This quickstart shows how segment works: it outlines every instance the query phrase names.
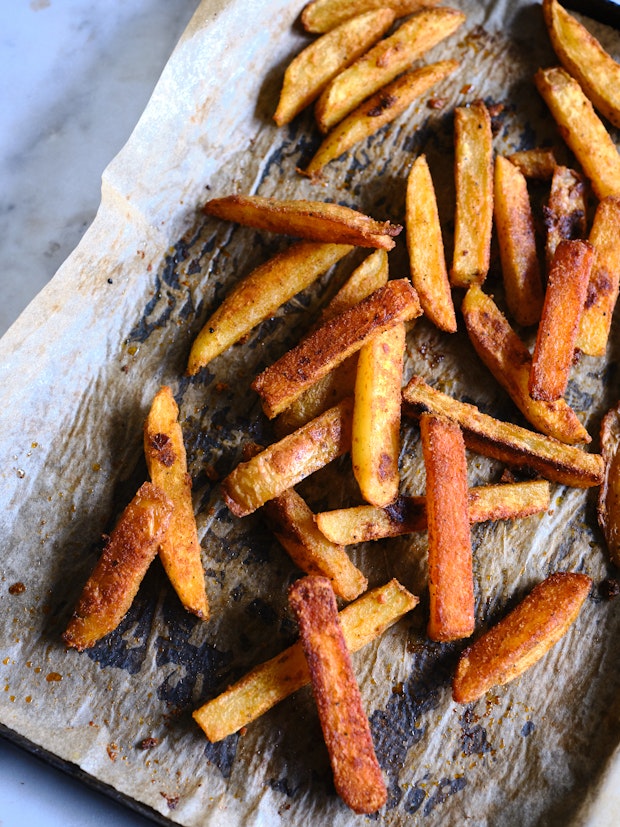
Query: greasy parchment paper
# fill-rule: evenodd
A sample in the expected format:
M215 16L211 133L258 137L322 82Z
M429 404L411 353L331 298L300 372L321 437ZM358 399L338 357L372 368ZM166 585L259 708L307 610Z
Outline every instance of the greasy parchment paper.
M426 60L457 56L463 68L430 94L447 102L440 111L418 102L398 121L328 168L323 185L312 184L294 170L307 162L320 140L309 112L281 131L271 124L284 66L307 40L295 24L300 5L280 0L267 3L203 2L176 49L129 143L104 173L101 210L79 247L0 342L1 563L0 568L1 730L166 823L190 825L352 824L359 820L336 797L310 691L304 689L237 735L211 746L191 719L191 710L294 640L295 630L286 606L286 588L299 573L256 515L238 521L223 506L216 481L236 465L244 441L274 439L248 383L294 341L356 262L355 254L238 346L190 380L183 377L190 341L233 283L290 241L201 217L197 208L208 197L238 192L340 201L382 219L403 220L406 173L418 152L426 152L438 192L449 257L452 209L452 108L478 97L505 107L497 116L496 151L562 143L530 79L537 67L554 63L538 4L523 2L458 2L469 15L465 26ZM559 645L521 679L467 708L453 704L448 683L461 645L438 645L425 638L425 535L416 535L350 549L373 587L395 576L422 600L418 608L353 659L389 791L388 804L374 820L387 825L613 824L620 809L620 614L619 603L601 599L596 585L612 573L595 520L596 493L554 486L550 512L514 523L487 524L473 528L478 634L552 570L585 570L596 584L576 623ZM184 613L156 561L121 627L88 653L66 652L60 636L101 548L101 539L146 476L141 439L142 423L155 391L167 382L180 403L213 618L207 625ZM514 407L474 356L463 330L449 338L421 319L409 332L406 371L504 418L522 422ZM602 414L618 397L618 332L614 327L607 359L583 359L575 368L567 395L595 439ZM306 481L301 490L316 510L358 501L345 458ZM424 477L415 422L403 423L403 492L423 493ZM502 470L495 462L469 455L470 485L499 480ZM620 58L620 37L590 20L587 24L616 58ZM390 256L392 275L407 274L403 236ZM496 259L486 286L501 301L501 284Z

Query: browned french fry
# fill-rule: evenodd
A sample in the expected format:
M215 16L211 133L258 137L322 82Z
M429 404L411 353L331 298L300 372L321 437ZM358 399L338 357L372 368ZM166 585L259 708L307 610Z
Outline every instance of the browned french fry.
M456 319L450 288L445 260L443 242L434 187L425 155L420 155L413 164L408 176L406 196L406 236L412 282L418 293L423 313L440 329L447 332L455 332L457 328Z
M541 148L533 148L533 149L518 151L508 156L508 160L516 166L526 178L545 180L550 180L557 165L555 156L552 150Z
M531 468L548 480L576 487L588 487L600 485L603 479L604 463L600 455L585 452L578 447L564 444L550 437L527 430L511 423L501 421L480 412L475 406L460 402L432 388L420 376L414 376L403 390L403 398L406 404L405 412L418 417L425 412L442 414L456 421L462 428L467 447L483 455L497 459L511 466Z
M620 156L616 147L605 127L595 113L591 103L583 92L577 81L561 68L551 68L538 71L535 76L536 85L558 125L564 139L577 158L590 182L596 195L600 200L609 195L620 195Z
M369 137L404 112L411 103L458 68L458 62L454 60L446 60L403 73L400 77L384 86L372 96L364 101L334 127L327 135L304 172L312 177L318 177L325 166L342 155L358 143Z
M528 348L512 328L490 296L485 295L477 285L471 285L461 305L461 310L470 339L478 355L494 376L511 397L528 421L539 431L568 444L590 442L591 438L571 407L562 398L553 401L533 400L529 392L529 380L532 360Z
M587 292L594 256L593 247L586 241L575 240L559 242L550 269L542 314L531 364L529 390L533 399L551 401L559 399L565 392L574 356L575 345Z
M389 272L387 251L378 249L367 256L353 272L322 312L320 321L325 322L357 304L387 283Z
M466 287L475 282L482 283L486 277L489 268L491 235L493 216L493 152L490 114L482 101L476 101L469 106L455 108L455 164L456 200L454 254L450 277L451 285L458 287Z
M456 702L466 704L478 700L492 687L506 684L534 665L556 642L562 638L577 617L593 582L585 574L558 572L537 585L523 601L502 620L462 653L452 682L452 695Z
M618 404L608 411L602 421L600 438L602 455L605 461L605 475L600 489L597 509L598 515L598 521L604 534L611 560L616 566L620 566L620 413L620 404Z
M85 585L63 638L67 645L81 651L90 647L117 627L129 609L148 567L156 555L159 544L166 532L173 510L173 504L160 488L150 483L144 483L121 515L107 542L103 552L93 572Z
M620 197L609 196L601 201L597 207L589 239L595 250L595 257L576 343L576 347L585 354L592 356L601 356L605 355L614 310L618 296L620 276L620 234L617 229L620 225Z
M298 623L301 641L308 666L313 692L324 737L330 759L336 790L345 803L356 813L373 813L386 803L387 791L375 752L369 722L364 710L361 696L340 622L335 597L329 581L321 577L305 577L295 582L289 590L289 603Z
M466 19L462 12L447 8L423 9L400 26L395 33L384 39L332 80L324 90L317 101L315 111L317 122L322 132L326 132L350 113L364 100L392 81L431 48L453 33Z
M256 667L220 695L205 704L193 713L193 717L211 742L219 741L250 723L282 700L308 683L310 678L301 645L299 641L274 658ZM379 636L419 603L418 598L412 595L396 580L392 580L385 585L367 592L344 608L339 615L345 641L350 652L356 652Z
M174 507L168 528L159 546L159 555L165 570L181 602L186 609L204 620L209 618L209 608L205 585L205 580L191 494L192 481L187 471L186 454L181 426L178 421L178 407L170 388L164 385L154 398L144 426L144 449L147 466L151 480L170 498Z
M203 213L270 232L285 234L314 241L380 248L389 250L394 247L393 237L401 233L401 226L375 220L353 209L333 203L302 200L284 200L248 195L232 195L208 201L203 207Z
M533 325L539 321L543 303L543 289L537 252L534 225L526 180L517 167L504 157L497 156L495 164L494 187L494 211L507 305L516 322L523 326Z
M584 238L586 233L586 204L585 187L582 177L575 171L560 165L554 170L548 202L543 209L545 224L547 230L546 245L546 255L547 265L551 263L556 248L561 240L567 240Z
M391 9L397 17L403 17L426 7L436 5L439 0L315 0L306 5L301 16L302 23L306 31L314 33L325 33L355 15L359 15L372 9L387 7Z
M421 311L416 291L406 279L391 281L358 304L324 323L278 360L258 375L252 384L252 388L260 395L264 411L268 417L273 418L300 396L308 388L362 347L372 337L379 334L401 322L413 319L420 315Z
M300 495L292 489L289 490L267 503L264 507L268 522L280 542L298 567L308 574L324 576L329 580L335 593L347 601L352 601L367 589L367 580L360 570L353 564L342 546L331 542L318 530L311 510Z

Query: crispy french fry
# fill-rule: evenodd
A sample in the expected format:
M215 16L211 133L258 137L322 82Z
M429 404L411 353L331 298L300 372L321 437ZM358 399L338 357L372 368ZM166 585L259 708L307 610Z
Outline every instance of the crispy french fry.
M431 48L455 32L465 19L465 15L459 11L447 8L423 9L400 26L395 33L384 39L332 80L318 98L315 108L316 119L322 132L327 132L357 107L364 100L392 81Z
M248 515L269 501L280 495L320 468L350 450L351 440L352 400L349 398L246 461L239 464L222 482L222 490L226 503L233 514L240 517Z
M389 272L387 251L378 249L369 254L353 272L344 284L321 313L321 321L325 322L357 304L387 283Z
M516 166L526 178L544 180L550 180L557 165L555 156L552 150L541 148L533 148L533 149L518 151L508 156L508 160Z
M381 8L350 18L310 44L290 63L285 72L282 89L274 120L279 127L285 125L317 98L325 86L341 71L357 59L381 37L390 28L395 18L394 12L388 8Z
M594 257L594 249L587 241L560 241L551 264L543 309L532 360L529 383L530 394L533 399L551 401L559 399L565 392L574 356L575 345L588 288Z
M607 130L594 111L592 105L577 82L566 72L558 67L538 71L535 76L536 85L558 125L564 139L577 158L590 182L597 197L601 199L609 195L620 195L620 155Z
M585 187L582 177L574 171L564 166L557 166L552 177L551 187L548 202L543 208L545 224L547 230L546 245L546 263L550 265L557 246L561 240L567 240L584 238L586 233L586 206Z
M328 579L320 577L305 577L295 582L289 589L289 603L298 623L301 641L307 663L320 722L331 763L336 791L347 805L356 813L373 813L386 803L387 791L375 752L369 722L364 710L361 696L340 622L334 593Z
M523 326L533 325L539 321L543 303L543 289L537 252L533 217L525 176L509 160L498 155L495 163L494 186L494 214L499 246L507 305L516 322Z
M151 481L169 497L174 507L167 531L159 546L159 555L165 570L181 602L186 609L204 620L209 618L209 608L205 585L205 579L191 495L192 481L187 471L186 454L181 426L178 421L178 408L171 390L168 386L163 386L154 398L144 426L144 452Z
M173 504L163 491L151 483L143 484L121 515L107 542L102 554L93 572L85 585L63 638L67 645L81 651L90 647L117 627L129 609L148 567L156 555L159 544L166 532L173 510Z
M538 430L565 443L574 444L590 442L591 438L573 410L564 399L549 401L531 399L529 391L529 381L532 360L528 348L512 328L491 297L484 294L477 285L471 285L460 307L470 339L478 355L494 376L511 397L528 421Z
M543 0L543 12L553 48L565 68L579 83L596 108L616 126L620 128L620 65L604 50L600 44L577 19L564 10L556 0Z
M239 282L205 324L192 345L187 368L187 375L194 375L203 367L229 347L243 338L256 326L273 315L284 304L307 287L323 273L354 249L351 245L332 244L313 242L299 242L262 264Z
M595 257L576 343L576 347L585 354L592 356L601 356L605 355L614 310L618 296L620 276L620 234L617 230L620 226L620 197L609 196L601 201L597 207L589 239L595 250Z
M475 702L494 686L503 685L516 678L533 665L556 643L563 637L577 617L582 605L590 590L592 582L587 575L576 573L557 572L537 585L516 608L463 652L457 666L452 685L452 695L456 702L465 704Z
M602 454L605 461L605 474L599 493L597 512L599 525L603 531L611 560L616 566L620 566L620 413L620 403L607 412L601 423L601 432L600 437Z
M406 236L412 282L418 293L423 312L439 329L451 333L456 331L457 325L445 260L443 242L434 187L425 155L420 155L413 164L408 176L406 196Z
M482 101L476 101L466 107L456 107L455 112L455 171L456 193L455 233L453 263L449 278L454 287L466 287L475 282L482 283L486 277L490 261L490 249L493 214L493 152L490 114Z
M458 62L454 60L446 60L407 72L383 87L369 98L365 100L333 128L327 135L304 172L312 177L318 177L325 166L342 155L358 143L369 137L403 113L411 103L458 68Z
M281 701L308 683L310 679L301 644L297 642L279 655L255 668L220 695L209 701L193 713L193 717L211 742L219 741L250 723ZM385 585L367 592L344 608L339 615L346 643L350 652L356 652L378 637L418 604L418 598L409 593L397 580L391 580Z
M429 621L427 631L429 637L436 641L452 641L468 637L473 633L475 624L472 555L468 506L467 469L464 440L459 425L449 418L432 414L423 414L420 418L421 439L426 473L426 503L428 536Z
M326 577L337 595L347 601L352 601L367 589L367 580L361 571L353 564L342 546L330 542L317 528L312 511L300 495L291 488L269 502L264 507L268 522L279 541L299 568L308 574Z
M380 248L389 250L395 247L393 237L401 233L401 226L375 220L353 209L333 203L302 200L284 200L248 195L232 195L207 201L203 208L203 213L270 232L285 234L314 241Z
M356 352L372 337L379 334L401 322L416 318L421 312L416 291L406 279L391 281L358 304L323 324L256 377L251 387L260 395L264 412L272 419L295 400L308 388L351 355Z
M480 412L474 405L460 402L432 388L420 376L414 376L403 390L403 398L406 405L405 412L416 417L427 411L442 414L458 422L463 430L467 447L485 456L491 457L515 467L532 468L548 480L575 487L588 487L600 485L603 479L604 463L600 454L586 453L578 447L564 444L549 437L507 422L503 422Z
M387 7L391 9L397 17L403 17L424 8L436 5L440 0L315 0L306 5L302 12L301 19L304 28L311 33L325 33L351 17L358 15L373 9Z

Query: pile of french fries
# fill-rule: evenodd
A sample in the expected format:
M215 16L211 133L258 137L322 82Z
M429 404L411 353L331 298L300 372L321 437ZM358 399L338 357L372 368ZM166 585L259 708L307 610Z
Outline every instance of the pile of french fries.
M251 382L280 438L265 447L248 445L245 459L220 483L223 500L238 519L259 510L304 577L292 585L288 599L300 629L300 642L251 672L193 714L211 742L239 731L290 693L311 682L339 794L356 813L372 813L384 805L387 795L349 655L380 635L420 601L395 579L373 591L345 547L426 530L428 538L429 639L440 642L466 640L476 633L475 591L470 525L479 521L523 518L549 509L552 483L586 489L601 485L598 514L614 562L620 566L620 404L603 421L600 454L582 449L592 439L565 397L576 350L595 358L605 354L620 274L620 156L596 110L620 126L620 68L555 0L543 0L544 19L562 68L541 69L533 79L581 169L559 165L553 151L542 147L494 158L491 115L479 99L454 110L455 224L453 262L446 262L431 170L423 154L414 160L407 179L404 235L411 276L389 277L388 255L403 227L323 201L286 201L249 195L222 196L204 204L205 215L297 239L241 281L204 324L190 351L186 374L195 376L359 246L372 250L323 310L308 334ZM305 29L320 35L287 69L274 121L281 127L314 102L317 122L327 137L305 171L311 175L375 131L457 67L452 60L412 70L409 65L465 22L462 13L415 0L381 3L364 0L314 0L302 12ZM67 644L81 650L93 645L120 622L157 552L184 607L206 621L209 612L178 410L169 387L160 389L145 424L145 451L150 477L122 515L64 633ZM451 691L457 703L472 703L491 688L516 678L557 642L575 621L593 583L586 574L557 571L538 584L514 611L461 652ZM402 387L406 345L421 314L447 336L458 329L454 298L474 349L533 429L491 417L414 376ZM347 453L363 504L315 514L294 488L304 479ZM418 422L426 479L426 494L414 496L400 489L401 413ZM510 469L508 482L467 488L468 450L500 461ZM531 178L549 181L544 239L537 238L527 182ZM489 271L493 227L500 251L505 311L483 287ZM587 187L598 201L588 236ZM521 468L536 477L520 481L512 475ZM526 342L528 330L537 332L532 353Z

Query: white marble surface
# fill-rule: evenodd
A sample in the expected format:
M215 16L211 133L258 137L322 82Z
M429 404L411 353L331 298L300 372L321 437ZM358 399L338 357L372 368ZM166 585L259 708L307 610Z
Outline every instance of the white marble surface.
M79 241L95 215L99 200L101 172L127 140L146 103L167 59L200 0L106 0L6 0L0 4L0 242L2 250L0 276L0 336L52 276ZM143 827L151 822L0 738L0 827L24 827L43 823L48 827L89 827L106 823L121 827Z

